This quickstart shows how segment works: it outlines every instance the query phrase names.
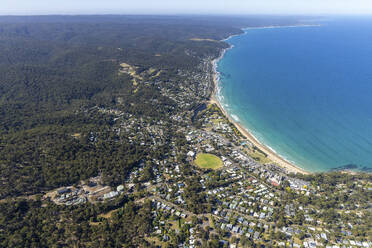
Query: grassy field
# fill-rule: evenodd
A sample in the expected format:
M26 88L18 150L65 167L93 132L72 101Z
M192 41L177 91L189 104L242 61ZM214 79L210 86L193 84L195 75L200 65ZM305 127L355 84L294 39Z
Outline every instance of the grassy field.
M261 152L257 150L253 151L250 151L248 155L257 161L264 164L267 163L272 163L272 162L269 158L268 159L266 155Z
M209 169L217 169L221 167L222 167L223 163L221 159L218 157L212 154L208 154L202 153L200 154L198 154L195 161L194 161L196 165L202 168Z

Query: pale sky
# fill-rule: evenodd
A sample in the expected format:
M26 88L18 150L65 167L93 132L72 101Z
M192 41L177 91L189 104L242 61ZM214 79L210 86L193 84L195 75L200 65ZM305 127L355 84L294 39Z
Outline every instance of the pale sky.
M26 15L49 14L237 14L241 15L250 14L313 14L317 15L322 14L372 14L372 0L0 0L0 15Z

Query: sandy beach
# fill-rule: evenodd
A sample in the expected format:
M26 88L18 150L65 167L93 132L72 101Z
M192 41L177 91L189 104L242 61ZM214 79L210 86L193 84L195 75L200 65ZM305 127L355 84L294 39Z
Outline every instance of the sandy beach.
M212 61L214 70L213 80L214 82L214 90L211 96L210 101L211 104L216 104L221 110L226 117L242 134L245 137L253 144L262 151L267 154L269 159L280 166L284 168L289 172L307 174L309 174L309 172L302 169L290 162L286 160L280 156L272 150L266 146L262 144L245 128L241 124L237 122L232 118L230 116L226 111L218 100L216 96L218 88L219 79L217 70L216 66L218 61L225 55L226 49L222 53L220 57ZM231 48L227 48L230 49L233 47L229 47Z

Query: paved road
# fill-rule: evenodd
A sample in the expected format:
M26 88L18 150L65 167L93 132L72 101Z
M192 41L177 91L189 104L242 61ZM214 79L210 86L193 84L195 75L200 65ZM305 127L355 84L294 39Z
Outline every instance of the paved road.
M203 217L207 217L212 216L218 219L220 219L223 217L213 214L214 213L199 214L195 214L175 204L165 200L157 196L149 196L151 197L147 197L147 199L153 199L157 201L161 202L181 212L185 213L189 216ZM256 221L260 221L262 223L270 225L269 224L271 223L264 220L253 217L254 216L247 215L238 211L230 209L224 209L227 211L242 216L248 220Z
M197 216L197 215L187 210L186 210L175 204L165 200L157 196L151 196L146 199L153 199L157 201L161 202L179 211L185 213L189 216Z

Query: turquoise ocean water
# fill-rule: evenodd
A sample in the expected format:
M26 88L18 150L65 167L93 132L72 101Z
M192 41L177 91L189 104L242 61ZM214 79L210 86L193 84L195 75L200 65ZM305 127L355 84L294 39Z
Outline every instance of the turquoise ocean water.
M326 171L347 165L357 165L359 169L372 170L372 18L349 18L328 20L318 27L292 27L247 29L245 35L235 36L226 41L235 47L226 52L224 56L217 64L217 69L220 73L219 91L218 96L228 113L254 134L259 141L270 147L283 157L303 168L313 172Z

